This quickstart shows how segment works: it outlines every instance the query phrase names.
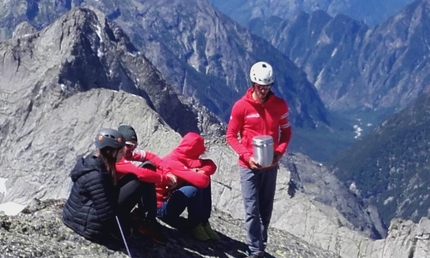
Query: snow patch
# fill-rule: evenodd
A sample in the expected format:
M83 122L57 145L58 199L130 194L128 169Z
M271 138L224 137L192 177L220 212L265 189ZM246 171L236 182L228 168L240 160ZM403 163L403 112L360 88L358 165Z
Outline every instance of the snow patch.
M338 50L338 48L335 48L332 53L331 56L331 57L335 56Z
M105 55L104 54L99 48L97 51L97 55L100 59L101 58Z
M363 129L357 125L354 125L355 134L357 134L353 137L356 139L361 136L361 131L362 133Z
M64 84L60 84L60 87L62 92L66 92L67 90L67 88Z
M101 58L104 56L103 50L101 49L103 45L102 29L101 28L98 24L95 31L100 41L100 46L97 50L97 55L100 59Z
M12 202L8 202L6 203L0 204L0 212L4 212L5 214L9 216L13 216L18 214L26 207L23 205Z
M98 24L96 27L96 31L95 31L97 34L100 40L100 43L104 42L103 41L102 34L102 30L100 26Z
M140 56L140 52L138 51L131 51L133 52L128 52L128 54L134 57L138 56L139 54Z
M6 184L5 184L7 180L8 179L0 178L0 194L6 194L6 189L7 191L6 187Z
M394 200L395 199L391 196L389 197L385 200L384 201L384 205L386 205Z

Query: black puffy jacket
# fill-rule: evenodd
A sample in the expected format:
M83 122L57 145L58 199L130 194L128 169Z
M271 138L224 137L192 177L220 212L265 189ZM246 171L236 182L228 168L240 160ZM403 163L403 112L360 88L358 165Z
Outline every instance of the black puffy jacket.
M73 182L73 185L68 199L63 209L63 220L64 224L72 229L77 233L89 239L102 241L106 239L108 233L116 231L115 217L118 213L118 192L106 167L101 158L91 155L84 158L79 158L70 175Z

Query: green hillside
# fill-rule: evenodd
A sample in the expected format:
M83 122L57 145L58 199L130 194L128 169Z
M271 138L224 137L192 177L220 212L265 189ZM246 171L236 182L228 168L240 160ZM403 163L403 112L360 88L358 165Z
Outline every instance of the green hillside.
M336 176L341 180L349 185L354 181L363 198L376 205L381 213L386 224L394 217L400 217L411 219L416 222L423 216L428 216L430 204L429 194L430 184L430 165L429 161L430 153L430 96L424 93L415 102L405 109L389 118L361 141L345 152L332 163Z

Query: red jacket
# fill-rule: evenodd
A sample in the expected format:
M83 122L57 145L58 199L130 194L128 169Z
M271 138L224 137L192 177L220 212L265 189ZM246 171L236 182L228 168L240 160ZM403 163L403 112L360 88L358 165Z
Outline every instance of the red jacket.
M292 133L288 118L289 112L287 103L282 99L276 96L273 92L269 92L267 100L263 103L258 102L252 98L252 94L254 90L251 87L244 96L234 104L231 114L227 129L226 138L229 144L239 156L239 164L244 167L249 167L249 161L253 154L253 149L252 140L254 136L263 135L269 135L273 137L274 143L274 151L278 152L282 155L285 153L291 138ZM241 140L238 140L238 133L239 135Z
M135 149L133 152L127 153L124 156L120 161L116 163L116 168L117 172L116 176L119 178L127 173L132 173L136 175L140 181L151 183L167 183L171 181L165 175L166 167L163 163L162 159L155 154L149 151L139 150ZM155 165L157 169L157 172L154 172L153 170L136 166L132 161L141 161L139 162L149 161Z
M210 175L214 174L217 168L216 164L211 159L200 159L200 156L205 152L204 139L199 134L190 132L186 134L182 139L179 145L169 154L163 158L164 164L169 167L170 172L178 178L178 185L173 189L167 189L168 183L156 184L157 196L157 201L158 207L161 207L162 203L168 199L173 191L185 184L191 184L198 188L204 188L208 186L210 182ZM197 169L205 171L202 173L198 173L192 169Z

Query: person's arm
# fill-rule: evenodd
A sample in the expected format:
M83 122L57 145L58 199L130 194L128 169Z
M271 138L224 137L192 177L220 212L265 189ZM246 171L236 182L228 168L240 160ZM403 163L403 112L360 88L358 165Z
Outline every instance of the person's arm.
M132 158L131 156L130 160L135 161L140 161L142 162L146 160L146 158L147 152L144 150L138 149L134 149L132 153Z
M280 137L278 146L275 151L279 153L282 157L284 155L286 151L292 136L292 132L290 124L288 119L289 117L289 110L287 105L284 101L282 116L279 122L280 132Z
M132 156L131 160L136 161L142 161L140 162L148 161L152 163L156 168L162 171L164 171L164 170L166 167L161 158L157 155L156 154L149 151L147 151L135 149L133 152L133 156Z
M210 177L208 175L201 173L196 173L195 170L188 168L178 161L170 161L169 164L171 171L172 174L179 178L180 178L188 183L193 185L198 188L205 188L209 185L210 181Z
M227 129L226 135L226 139L228 143L233 149L241 158L247 162L249 162L250 158L252 157L252 153L251 153L239 142L238 138L238 134L242 128L244 124L244 120L243 109L239 105L237 101L236 104L233 106L230 118Z
M126 162L123 158L122 160L116 163L115 166L117 171L123 173L131 173L136 175L140 181L151 183L163 183L167 182L167 178L166 177L163 173L152 170L147 168L139 167L130 162Z
M210 176L214 174L217 168L216 164L210 159L201 159L201 162L202 166L196 169L203 171L205 175Z
M163 161L159 156L154 153L147 151L146 152L146 160L150 161L153 165L157 167L157 169L159 169L163 171L165 170L167 166L165 165Z

